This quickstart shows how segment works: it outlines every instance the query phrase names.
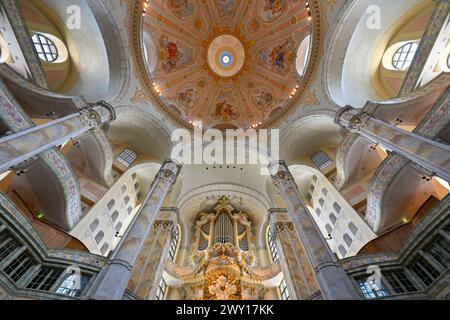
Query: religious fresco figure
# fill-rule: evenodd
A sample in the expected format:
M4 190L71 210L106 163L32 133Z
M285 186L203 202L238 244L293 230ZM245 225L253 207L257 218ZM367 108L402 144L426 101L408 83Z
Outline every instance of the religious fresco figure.
M285 40L271 50L269 57L269 63L273 66L280 69L284 69L285 68L286 60L286 55L288 51L289 40Z
M264 21L269 23L272 22L281 16L286 6L286 1L284 0L264 0L260 5L259 14L260 16Z
M212 117L216 119L228 121L226 120L235 120L239 118L240 114L237 105L236 99L232 91L224 90L218 96L215 101L214 106L214 110L212 113Z
M263 89L259 89L254 92L254 93L252 97L253 102L256 107L261 110L267 107L272 103L274 99L273 95L269 92Z
M178 18L183 19L187 18L193 14L195 10L195 6L192 0L168 0L168 5L171 10Z
M238 117L238 113L236 108L234 105L230 104L226 101L221 101L216 104L216 108L214 114L216 118L219 118L223 120L231 119L235 119Z
M286 39L281 41L273 47L264 49L260 53L260 64L265 67L272 71L276 72L282 75L286 75L290 71L291 65L290 60L293 56L292 49L293 45L293 41L290 39Z
M220 17L226 17L224 16L233 17L236 13L236 11L239 4L239 0L215 0L215 3Z
M174 71L187 63L190 59L191 55L188 49L184 47L182 48L177 41L165 37L160 39L159 43L161 48L159 51L159 57L161 61L162 65L162 69L166 72L170 72Z
M178 94L178 99L181 104L185 107L190 109L196 106L194 105L198 102L199 98L198 90L195 88L188 88Z

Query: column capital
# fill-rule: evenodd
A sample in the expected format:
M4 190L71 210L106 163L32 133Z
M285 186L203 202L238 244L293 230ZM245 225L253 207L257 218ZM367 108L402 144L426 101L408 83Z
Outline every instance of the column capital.
M349 122L349 129L358 131L362 129L367 123L371 116L367 113L365 112L361 112L357 114L353 116L352 116Z
M94 109L99 113L101 117L103 122L110 122L116 120L117 118L115 110L110 104L103 100L102 100L90 106Z
M371 118L370 114L362 109L358 109L347 105L346 107L342 108L336 112L335 118L334 122L344 128L354 131L358 131L367 124L368 120Z
M102 124L100 113L92 107L85 107L79 110L80 118L81 123L91 128L95 128L101 126Z
M283 160L277 160L271 162L268 167L270 173L272 178L273 182L277 185L282 182L288 180L293 179L292 175L291 174L285 161Z
M88 126L92 128L97 128L116 119L116 115L113 107L105 102L102 101L95 104L90 105L87 107L81 108L78 112L80 115L80 120L83 124Z
M175 183L178 177L182 167L182 164L178 161L172 158L167 158L162 164L160 170L158 174L158 178L161 178L170 179L172 183Z

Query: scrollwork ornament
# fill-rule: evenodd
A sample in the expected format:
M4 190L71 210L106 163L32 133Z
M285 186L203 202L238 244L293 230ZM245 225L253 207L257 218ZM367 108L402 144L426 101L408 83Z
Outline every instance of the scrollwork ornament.
M89 107L85 107L87 108L84 108L79 111L80 115L80 120L83 124L93 128L99 127L102 124L101 121L100 115L93 109Z
M370 115L365 112L361 112L361 113L355 115L351 118L349 123L349 127L351 130L355 130L360 131L367 123L370 118Z

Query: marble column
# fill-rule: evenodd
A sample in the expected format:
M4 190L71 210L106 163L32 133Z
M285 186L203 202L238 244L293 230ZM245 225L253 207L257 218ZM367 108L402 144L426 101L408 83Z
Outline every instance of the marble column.
M152 184L145 200L135 217L132 223L124 235L124 237L117 247L108 264L99 274L93 287L93 291L91 294L91 299L121 300L127 287L137 260L140 256L155 221L165 199L170 189L176 181L182 166L174 160L168 159L163 163Z
M142 252L139 256L134 267L132 275L128 285L129 290L142 299L147 300L155 300L159 284L161 280L165 265L169 256L169 251L173 233L177 227L177 214L175 210L168 211L163 208L145 242Z
M353 132L360 134L369 140L382 146L388 150L395 152L417 164L432 173L450 182L450 146L431 139L413 132L409 132L378 119L368 113L352 107L348 106L338 111L336 115L335 122Z
M313 269L303 246L298 236L291 219L289 217L287 211L271 210L271 218L270 216L271 226L270 231L276 242L281 267L283 271L289 294L291 300L304 300L308 298L319 290L319 286Z
M319 284L323 298L327 300L354 299L361 299L355 287L338 261L336 256L330 249L327 244L314 220L302 199L297 186L293 177L289 171L284 161L274 161L269 166L273 181L284 200L291 220L301 242L306 252L309 261L316 274L317 281Z
M0 173L6 171L15 166L20 165L20 163L44 151L67 142L70 138L75 138L91 129L97 128L115 119L114 109L105 102L100 102L89 107L84 108L77 112L55 120L50 121L41 125L31 127L0 138Z

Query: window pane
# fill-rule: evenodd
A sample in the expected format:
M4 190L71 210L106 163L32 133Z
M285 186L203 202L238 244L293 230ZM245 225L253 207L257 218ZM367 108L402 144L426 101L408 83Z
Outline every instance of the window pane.
M133 150L126 148L128 149L124 149L116 158L117 160L125 166L128 167L136 160L138 156L137 155Z
M59 54L56 46L53 41L48 38L42 34L35 34L32 36L32 40L39 57L41 59L48 62L55 62L58 58Z
M410 42L397 49L392 58L392 64L395 69L401 70L409 68L411 64L417 50L418 46L419 45L415 42Z
M378 284L374 283L368 283L366 278L362 279L357 280L359 286L361 291L366 299L371 299L379 297L388 296L390 295L389 291L384 287L383 283Z
M28 254L24 252L24 253L21 254L7 266L4 270L7 275L15 282L16 282L33 266L33 262L31 258Z
M84 275L70 274L66 274L62 282L56 290L56 293L65 295L73 297L79 297L84 289L88 283L91 277Z
M317 154L313 155L311 159L312 159L313 163L320 169L326 168L326 167L330 165L333 161L326 153L322 152L318 152Z

